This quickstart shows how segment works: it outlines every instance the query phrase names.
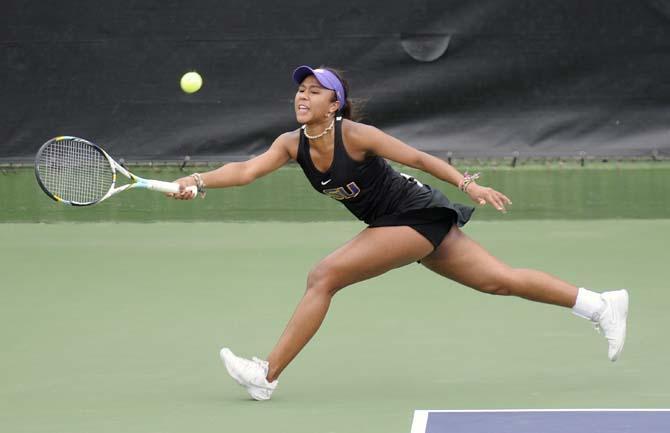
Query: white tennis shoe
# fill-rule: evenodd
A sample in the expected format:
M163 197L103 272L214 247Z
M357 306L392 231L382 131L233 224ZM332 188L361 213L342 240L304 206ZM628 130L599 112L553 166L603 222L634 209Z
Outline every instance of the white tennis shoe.
M230 349L224 347L220 352L220 356L230 376L238 383L245 388L251 397L256 400L269 400L278 383L277 379L271 383L266 380L269 366L268 362L255 357L250 360L236 356Z
M613 362L617 360L622 352L625 341L627 328L627 320L629 301L629 296L627 290L617 290L619 291L602 292L601 297L607 306L605 308L598 318L594 320L596 330L608 340L608 358Z

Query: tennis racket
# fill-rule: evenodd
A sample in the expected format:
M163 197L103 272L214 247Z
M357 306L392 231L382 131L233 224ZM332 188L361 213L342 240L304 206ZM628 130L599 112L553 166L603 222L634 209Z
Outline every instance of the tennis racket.
M142 188L167 193L179 193L179 185L176 183L145 179L131 173L118 163L100 147L84 139L70 136L61 136L52 139L43 144L37 153L35 161L35 172L38 183L44 192L55 201L74 206L85 206L97 204L120 192L134 188ZM131 182L120 186L116 187L117 171L126 176ZM196 194L197 188L193 186L186 189Z

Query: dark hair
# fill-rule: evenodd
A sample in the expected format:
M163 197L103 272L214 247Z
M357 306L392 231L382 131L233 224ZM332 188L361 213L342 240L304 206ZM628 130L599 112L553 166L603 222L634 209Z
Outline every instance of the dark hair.
M361 103L356 100L352 103L350 96L349 89L349 85L347 80L343 78L343 72L337 69L330 67L324 66L320 66L321 69L325 69L335 74L342 84L344 88L345 94L345 107L340 112L341 116L346 119L356 121L360 120L361 116Z

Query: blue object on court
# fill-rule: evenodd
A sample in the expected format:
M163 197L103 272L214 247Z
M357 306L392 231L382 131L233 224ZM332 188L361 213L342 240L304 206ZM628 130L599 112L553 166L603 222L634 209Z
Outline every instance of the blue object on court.
M670 433L670 409L549 409L545 410L487 410L439 411L417 410L414 414L411 433L583 433Z

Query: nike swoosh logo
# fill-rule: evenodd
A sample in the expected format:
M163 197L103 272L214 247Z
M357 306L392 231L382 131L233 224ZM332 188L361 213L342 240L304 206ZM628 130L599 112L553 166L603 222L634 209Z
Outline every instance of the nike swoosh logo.
M328 179L327 181L321 181L321 185L326 185L331 182L332 179Z

